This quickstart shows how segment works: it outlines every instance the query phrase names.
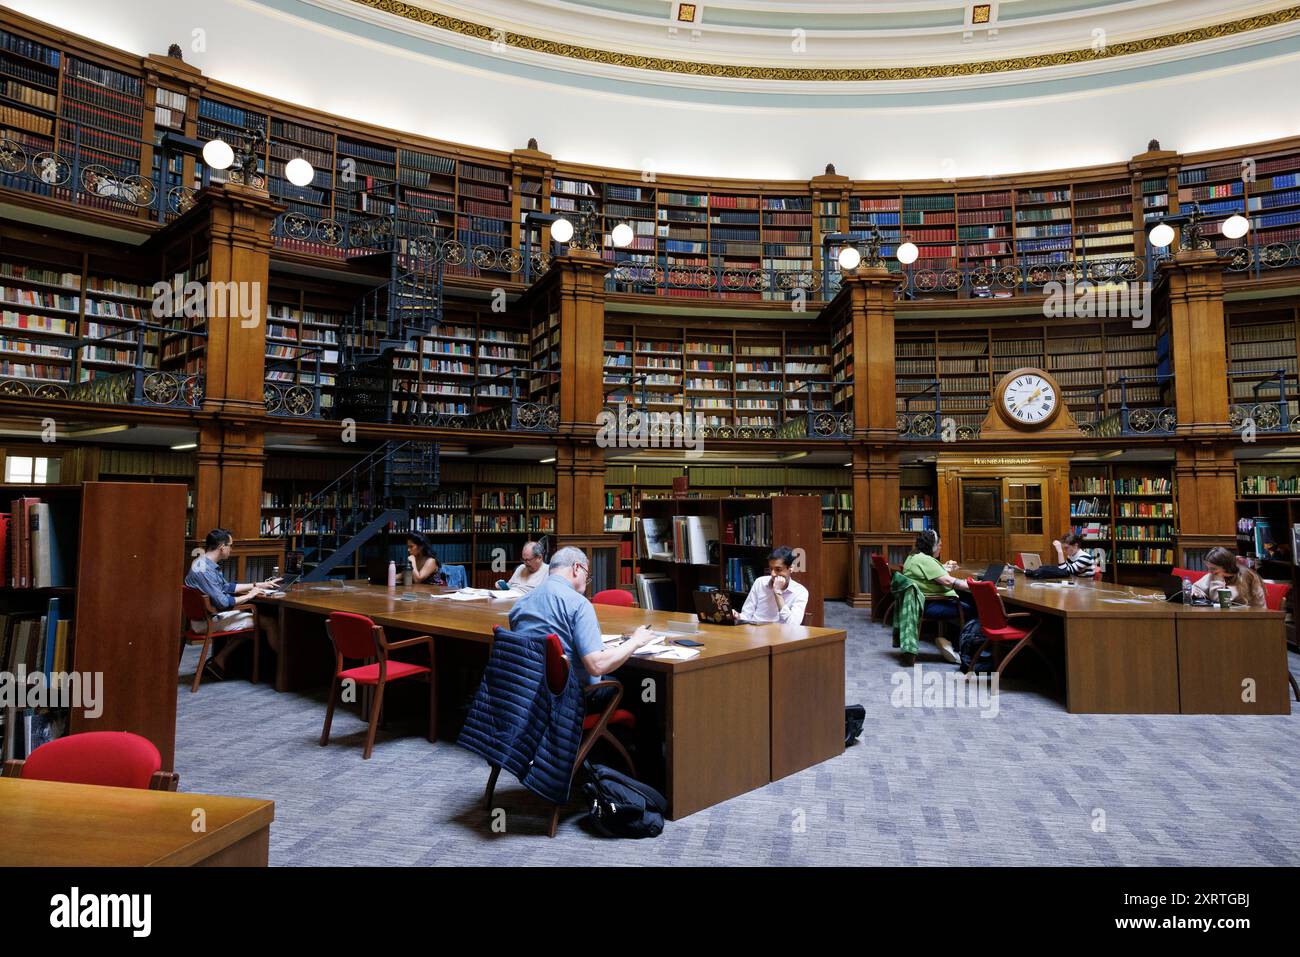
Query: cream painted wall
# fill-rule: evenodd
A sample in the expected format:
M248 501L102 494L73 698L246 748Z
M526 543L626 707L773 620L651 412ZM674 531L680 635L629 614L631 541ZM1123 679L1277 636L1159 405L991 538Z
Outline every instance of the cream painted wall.
M136 53L164 52L171 41L186 46L186 60L215 78L319 109L433 137L502 149L521 147L531 135L558 158L618 167L719 176L808 179L832 161L840 173L857 178L929 178L1049 169L1124 160L1142 151L1153 135L1167 148L1190 151L1300 134L1300 38L1279 36L1266 58L1256 49L1222 53L1247 61L1193 74L1136 81L1098 89L1025 97L1004 82L978 92L923 94L897 84L866 106L858 93L791 95L788 106L768 107L759 99L732 93L682 90L665 85L631 88L597 76L586 82L611 89L582 89L580 75L494 59L485 43L472 50L438 46L397 33L371 40L358 35L374 27L335 19L340 29L307 20L336 16L297 0L115 0L111 5L80 0L5 0L18 11ZM974 96L978 102L917 104L926 97ZM190 50L194 30L204 31L205 51ZM726 104L687 101L691 97L736 100ZM1113 74L1075 82L1117 82ZM1151 70L1188 69L1188 64L1165 64ZM848 99L853 106L828 106Z

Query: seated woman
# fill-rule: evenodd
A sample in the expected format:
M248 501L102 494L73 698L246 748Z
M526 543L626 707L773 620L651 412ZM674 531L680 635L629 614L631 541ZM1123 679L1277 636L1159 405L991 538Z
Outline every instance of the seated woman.
M1096 565L1095 558L1089 550L1083 547L1084 538L1077 533L1069 532L1058 541L1052 541L1061 571L1073 576L1093 577Z
M956 620L958 616L957 603L948 599L956 598L960 603L966 619L973 620L977 617L973 598L965 580L953 577L951 573L958 565L953 560L941 565L937 559L941 545L940 535L933 529L920 532L917 536L913 551L903 565L902 574L918 583L927 598L924 608L924 617L933 620ZM935 638L943 658L950 663L960 663L960 657L941 631Z
M441 562L433 552L427 539L419 533L409 533L406 538L408 551L408 563L413 573L413 579L415 583L442 585L447 583L446 576L442 571Z
M1192 585L1193 591L1199 596L1207 597L1212 601L1217 601L1219 589L1227 588L1231 593L1233 603L1262 608L1266 606L1265 590L1261 579L1255 571L1238 563L1236 553L1220 545L1209 550L1205 557L1208 573Z

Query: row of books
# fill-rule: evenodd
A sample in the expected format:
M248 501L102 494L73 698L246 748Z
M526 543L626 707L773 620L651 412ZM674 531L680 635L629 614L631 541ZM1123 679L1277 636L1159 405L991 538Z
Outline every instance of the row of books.
M1300 476L1293 475L1289 476L1256 474L1241 477L1239 488L1240 493L1244 495L1272 495L1277 494L1300 495Z
M72 547L67 537L72 531L53 520L50 504L33 497L23 497L12 501L9 514L0 514L0 580L7 581L10 587L22 589L63 587L67 584L65 558L71 555Z
M27 693L38 687L46 689L46 707L18 707L13 703L0 710L0 754L6 760L25 758L41 745L62 735L67 727L67 711L55 708L48 689L61 686L52 676L67 674L71 667L71 621L63 616L59 597L49 599L45 614L0 614L0 669L22 682ZM44 681L37 685L30 679L37 674L44 674Z

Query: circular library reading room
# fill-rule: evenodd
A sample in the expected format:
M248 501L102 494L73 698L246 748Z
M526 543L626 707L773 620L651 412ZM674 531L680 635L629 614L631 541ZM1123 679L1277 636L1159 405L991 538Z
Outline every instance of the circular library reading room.
M1049 926L1249 927L1252 867L1300 864L1295 795L1300 664L1293 611L1300 537L1300 8L1286 3L1135 0L824 0L214 0L0 0L0 564L0 865L64 868L51 927L110 926L82 868L160 865L982 867L1094 868L1102 882L1063 901L1029 873L1011 879ZM159 885L151 934L178 920L186 883ZM1148 888L1103 878L1128 865L1162 870ZM1218 868L1198 885L1177 870L1189 866ZM148 923L138 905L116 927Z

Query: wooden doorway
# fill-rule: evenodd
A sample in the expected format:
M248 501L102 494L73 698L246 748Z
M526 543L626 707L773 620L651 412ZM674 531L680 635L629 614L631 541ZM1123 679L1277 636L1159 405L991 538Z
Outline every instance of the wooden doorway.
M1050 541L1069 530L1069 458L1065 455L1010 453L1002 455L940 455L936 462L940 535L944 538L943 555L973 565L995 561L1011 562L1019 552L1036 553L1045 561L1055 560Z

